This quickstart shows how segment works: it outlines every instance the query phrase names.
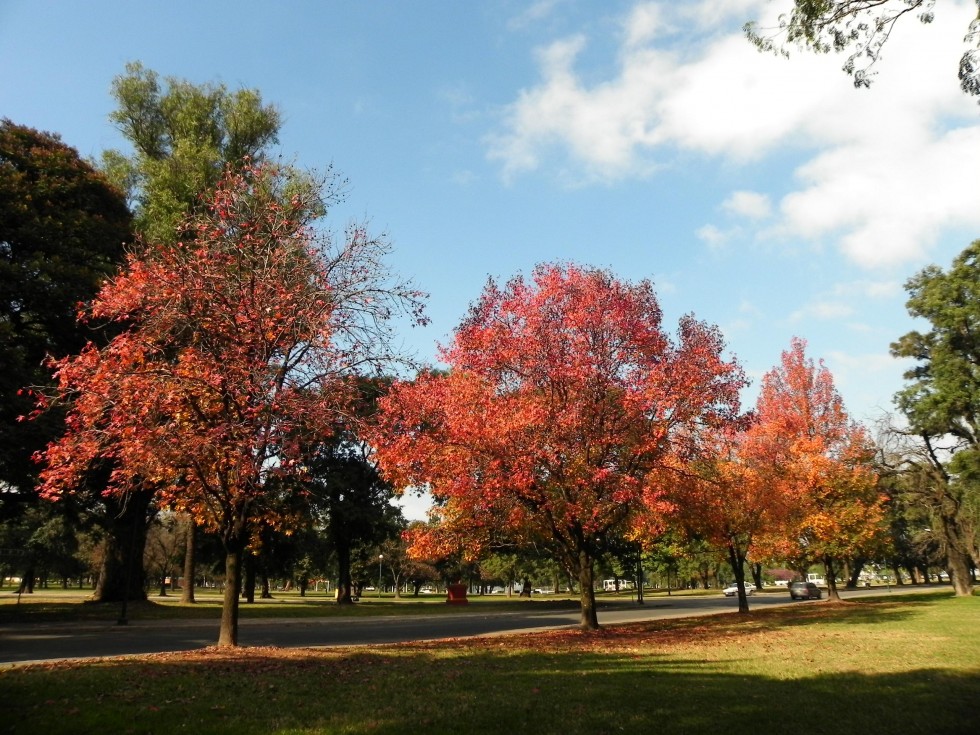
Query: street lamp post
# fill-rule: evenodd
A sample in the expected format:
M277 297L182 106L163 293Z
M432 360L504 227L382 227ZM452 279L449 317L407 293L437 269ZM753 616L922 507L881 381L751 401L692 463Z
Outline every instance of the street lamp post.
M378 594L379 600L381 597L382 572L383 554L379 554L378 559L379 557L379 575L378 590Z

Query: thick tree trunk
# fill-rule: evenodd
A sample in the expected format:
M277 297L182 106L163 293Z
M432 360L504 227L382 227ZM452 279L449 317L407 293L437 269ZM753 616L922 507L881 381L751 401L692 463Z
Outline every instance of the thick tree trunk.
M240 588L243 544L230 544L226 551L224 593L218 643L218 647L233 647L238 645L239 596L238 592Z
M948 571L954 592L955 596L972 596L974 588L971 572L971 557L948 547L947 552Z
M863 558L855 561L849 570L846 586L847 589L856 589L860 580L860 576L863 570L864 562Z
M523 579L521 592L519 594L520 598L525 596L530 598L532 594L532 590L530 580L527 576Z
M580 551L578 557L578 576L580 589L581 611L581 620L580 625L583 630L595 630L599 629L596 606L594 583L594 567L593 560L587 552Z
M353 593L351 575L350 546L341 540L338 540L336 549L338 564L337 603L342 605L353 604Z
M154 494L150 491L129 492L124 498L111 496L105 499L106 513L106 534L104 552L98 580L92 600L99 602L120 602L125 598L132 600L146 600L146 578L143 562L150 513L149 509Z
M194 591L196 572L196 526L188 518L188 523L183 570L183 580L181 596L181 603L186 604L191 604L195 603Z
M971 544L966 541L964 532L958 516L959 503L946 502L940 510L940 514L942 533L946 548L946 554L951 582L956 596L971 596L974 588L971 572L972 567Z

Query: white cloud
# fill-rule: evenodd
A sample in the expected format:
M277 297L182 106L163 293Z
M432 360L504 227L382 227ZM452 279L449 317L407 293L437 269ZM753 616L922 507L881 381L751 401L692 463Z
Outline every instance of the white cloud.
M684 151L741 165L763 162L770 154L790 148L803 157L787 192L774 201L762 193L734 192L721 206L731 214L760 219L775 213L758 236L789 242L831 243L858 265L873 269L922 259L944 230L980 227L980 207L976 206L975 172L980 169L980 130L975 103L960 92L955 76L963 33L977 10L972 0L954 0L943 7L929 26L910 18L899 23L887 45L871 89L856 91L838 68L844 57L796 52L789 61L755 51L739 30L743 21L779 10L760 0L703 1L695 3L646 2L637 4L625 15L615 74L588 85L575 67L590 39L584 34L553 42L539 51L540 83L523 91L508 108L503 129L489 139L489 157L499 160L507 177L542 167L558 155L562 173L577 170L580 182L649 176ZM713 225L698 231L703 240L717 243L723 230Z
M728 239L728 235L713 224L707 224L698 229L695 234L700 239L712 250L717 251L724 247Z
M772 205L768 195L756 192L746 191L735 191L721 204L724 209L734 214L751 219L766 219L772 214Z
M633 48L653 41L667 30L665 16L662 5L657 2L647 2L638 4L631 10L624 23L625 44L626 48Z

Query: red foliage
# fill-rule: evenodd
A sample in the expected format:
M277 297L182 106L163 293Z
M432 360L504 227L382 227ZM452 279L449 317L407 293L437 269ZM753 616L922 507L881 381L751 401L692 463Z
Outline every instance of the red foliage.
M531 283L518 276L501 289L491 280L441 356L449 373L420 375L416 381L398 384L382 403L382 418L374 439L382 467L399 486L428 486L437 500L441 524L416 539L416 551L425 557L460 548L473 554L494 540L545 542L557 551L568 568L578 571L595 556L606 533L625 530L656 505L660 492L648 482L654 469L695 455L700 430L723 426L735 416L744 379L738 366L722 358L723 340L717 330L688 316L681 320L676 344L662 329L660 310L651 283L623 284L606 272L574 266L542 265L535 270Z
M383 322L393 306L415 310L419 295L400 284L386 289L379 257L386 244L368 239L362 230L352 231L343 246L331 248L310 228L319 206L317 187L297 187L287 196L287 180L277 168L249 166L227 175L211 198L207 211L181 225L181 231L196 233L193 240L170 245L148 244L129 257L121 273L106 284L83 318L120 323L122 332L102 351L89 344L80 354L55 363L61 396L71 399L67 434L45 451L42 493L52 499L81 486L94 466L103 464L112 470L106 493L124 493L137 486L155 490L159 504L192 514L196 521L222 533L226 540L243 538L255 518L274 523L281 519L277 494L285 484L268 482L272 478L290 479L304 473L301 438L329 433L352 397L351 377L373 346L364 325Z

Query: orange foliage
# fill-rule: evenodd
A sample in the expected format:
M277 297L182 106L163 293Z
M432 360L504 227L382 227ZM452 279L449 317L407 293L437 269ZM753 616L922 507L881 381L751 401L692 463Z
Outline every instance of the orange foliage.
M873 447L863 427L850 420L828 370L822 363L816 364L805 356L805 341L794 339L790 350L783 353L781 365L766 375L757 406L758 421L751 429L746 444L747 457L760 469L765 480L782 494L790 511L783 526L774 526L767 541L771 548L787 556L805 558L811 561L827 558L843 559L856 554L878 534L883 513L883 501L877 490L877 477L872 465Z

